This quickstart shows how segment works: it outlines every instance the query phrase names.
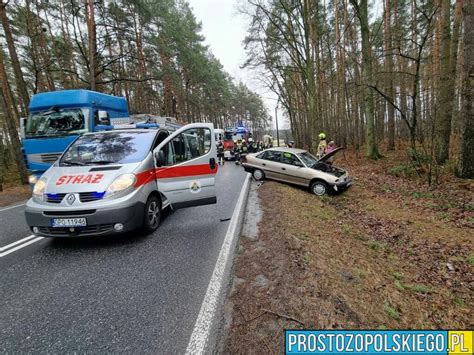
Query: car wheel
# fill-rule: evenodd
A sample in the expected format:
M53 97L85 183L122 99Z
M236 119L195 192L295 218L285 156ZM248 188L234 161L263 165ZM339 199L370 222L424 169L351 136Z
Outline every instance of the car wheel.
M259 169L255 169L252 174L253 178L258 181L264 180L265 176L263 171Z
M311 192L314 194L318 196L322 196L328 193L328 188L327 184L322 181L316 181L311 184Z
M143 228L147 233L151 233L157 230L161 220L161 204L159 199L155 196L150 196L147 201L145 208L144 219L143 224Z

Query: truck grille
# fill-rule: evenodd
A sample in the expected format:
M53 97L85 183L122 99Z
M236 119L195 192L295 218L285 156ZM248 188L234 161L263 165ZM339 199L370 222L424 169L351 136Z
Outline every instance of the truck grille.
M105 193L106 192L98 192L92 191L94 192L85 192L79 193L79 195L80 201L84 203L89 202L97 201L102 199Z
M47 196L46 201L49 203L53 203L58 204L62 201L66 194L64 193L52 194L54 193L48 193Z
M68 236L81 235L85 236L88 235L105 233L113 230L113 224L98 224L100 225L95 225L84 227L75 227L75 232L70 232L70 227L62 228L64 227L59 228L47 227L38 227L39 231L38 234L42 234L52 236Z
M60 157L62 153L58 152L54 153L34 154L29 154L27 159L31 162L36 163L41 163L52 164Z
M41 154L41 158L42 162L47 163L53 163L60 157L61 153L50 153L46 154Z

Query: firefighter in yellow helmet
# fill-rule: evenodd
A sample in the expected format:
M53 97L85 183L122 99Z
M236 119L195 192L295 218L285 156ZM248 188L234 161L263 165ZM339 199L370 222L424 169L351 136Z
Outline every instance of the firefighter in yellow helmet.
M325 150L327 146L326 139L326 134L323 132L322 131L319 135L319 142L318 146L317 151L318 158L321 158L324 154Z
M235 162L236 164L240 164L240 159L242 152L242 140L240 137L236 140L234 140L234 156Z

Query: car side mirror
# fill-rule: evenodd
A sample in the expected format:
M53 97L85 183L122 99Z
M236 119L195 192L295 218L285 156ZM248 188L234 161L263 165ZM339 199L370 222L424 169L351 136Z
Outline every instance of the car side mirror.
M160 167L165 165L165 155L162 149L159 151L155 153L155 158L157 167Z
M99 124L102 125L109 125L111 124L108 112L107 111L99 110L98 113Z
M300 162L296 162L295 165L299 168L301 168L305 166Z

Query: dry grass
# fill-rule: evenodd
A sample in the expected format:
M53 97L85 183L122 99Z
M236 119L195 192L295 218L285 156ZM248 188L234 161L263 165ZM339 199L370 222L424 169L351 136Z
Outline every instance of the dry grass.
M338 165L345 165L357 179L354 187L342 194L319 199L302 189L273 182L265 182L259 189L259 196L262 202L263 216L257 241L241 237L241 251L237 259L236 272L237 283L230 301L234 304L233 321L226 347L227 352L254 352L258 349L268 352L281 352L283 348L283 329L304 327L296 321L264 311L269 310L298 320L308 328L472 328L473 290L473 239L472 182L451 180L449 185L431 192L422 181L401 179L385 173L398 162L395 157L389 157L381 162L371 163L348 152L345 159L339 158ZM263 275L270 281L263 284L255 281Z
M29 185L21 185L5 188L4 188L3 192L0 192L0 206L7 206L18 202L23 201L31 197L31 189Z
M19 177L18 172L13 165L10 165L3 178L3 191L0 191L0 206L5 206L19 202L28 199L31 195L31 189L29 185L21 185Z

